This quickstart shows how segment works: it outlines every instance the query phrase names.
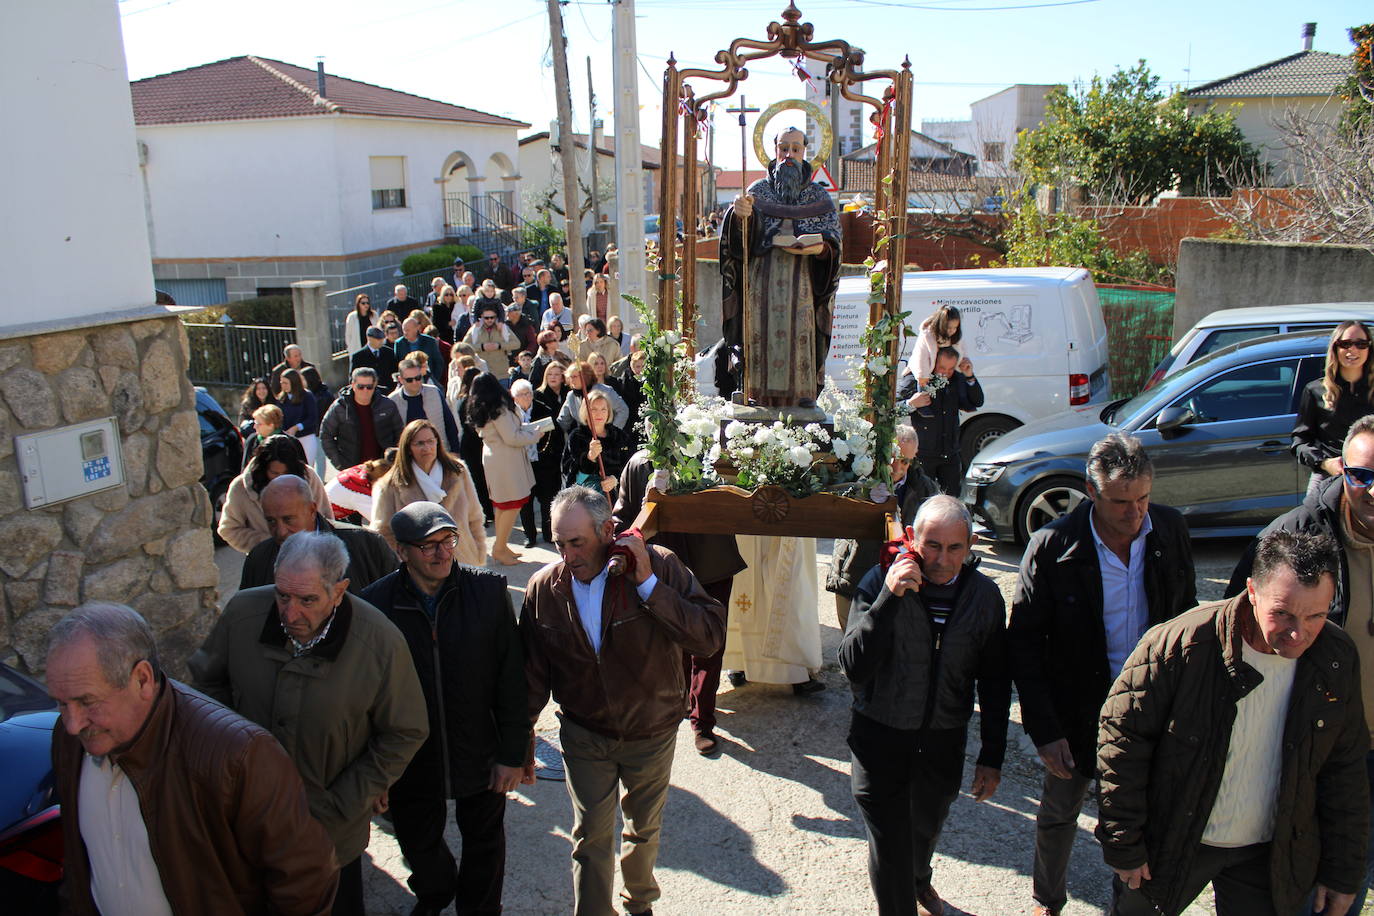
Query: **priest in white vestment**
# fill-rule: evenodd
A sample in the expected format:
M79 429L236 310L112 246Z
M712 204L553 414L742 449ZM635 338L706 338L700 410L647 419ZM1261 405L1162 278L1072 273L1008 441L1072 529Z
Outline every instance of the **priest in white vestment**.
M804 694L823 689L824 685L811 676L823 664L818 608L818 579L816 541L810 538L736 536L738 547L749 568L735 576L729 612L723 667L756 682L792 685L795 693ZM744 680L733 672L729 681L738 687Z

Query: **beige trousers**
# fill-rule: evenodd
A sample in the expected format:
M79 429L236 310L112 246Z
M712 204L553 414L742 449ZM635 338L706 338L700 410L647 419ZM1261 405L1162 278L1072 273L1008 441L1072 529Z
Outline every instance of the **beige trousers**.
M629 914L645 912L661 896L653 871L658 852L661 820L668 790L676 740L675 730L656 737L628 742L606 738L561 717L560 736L566 770L566 783L574 812L572 849L575 916L613 916L614 860L613 839L617 799L624 823L620 847L620 864L624 885L621 903Z

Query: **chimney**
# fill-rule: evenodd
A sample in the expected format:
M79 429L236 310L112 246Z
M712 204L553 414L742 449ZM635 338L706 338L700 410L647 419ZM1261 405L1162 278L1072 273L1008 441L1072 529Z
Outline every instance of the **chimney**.
M1304 24L1302 32L1303 42L1303 51L1311 51L1317 26L1316 22L1309 22Z
M317 92L320 97L327 98L325 66L323 58L317 58Z

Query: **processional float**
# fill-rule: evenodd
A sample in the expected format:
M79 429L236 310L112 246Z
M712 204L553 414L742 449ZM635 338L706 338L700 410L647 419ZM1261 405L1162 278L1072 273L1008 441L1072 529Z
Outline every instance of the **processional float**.
M706 128L711 103L732 97L749 75L749 63L776 57L791 61L798 73L806 60L824 64L825 81L837 87L841 97L868 107L878 147L870 197L875 218L873 250L868 264L870 280L868 327L893 326L901 310L903 240L906 232L913 79L909 59L893 70L864 70L865 52L842 39L814 40L814 25L801 22L801 11L790 1L780 19L767 25L766 40L738 37L713 58L721 69L679 69L673 56L668 60L663 85L660 197L661 258L658 270L657 324L666 331L679 328L690 356L695 353L698 196L697 141ZM751 492L734 486L716 486L682 495L651 489L637 524L647 537L658 530L690 533L886 539L891 536L895 500L885 494L879 502L823 492L799 497L776 486L761 486ZM764 145L764 128L773 116L784 110L805 110L820 128L821 147L814 164L823 163L832 139L827 114L810 101L791 99L772 104L757 121L753 135L755 151L766 168L770 160ZM863 370L866 379L875 357L884 357L890 370L884 390L890 406L901 334L893 332L869 342ZM886 480L890 441L880 449L878 474ZM678 218L684 228L680 254L672 239ZM747 338L750 308L742 308ZM881 406L871 402L867 408L876 415ZM885 247L896 246L890 260Z

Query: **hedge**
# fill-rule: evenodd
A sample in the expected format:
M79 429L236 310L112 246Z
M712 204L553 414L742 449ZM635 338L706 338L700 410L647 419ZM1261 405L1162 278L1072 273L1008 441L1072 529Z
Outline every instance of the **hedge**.
M250 298L227 304L213 306L180 315L185 324L218 324L221 316L227 313L235 324L274 327L295 327L295 320L292 299L290 295L276 295Z

